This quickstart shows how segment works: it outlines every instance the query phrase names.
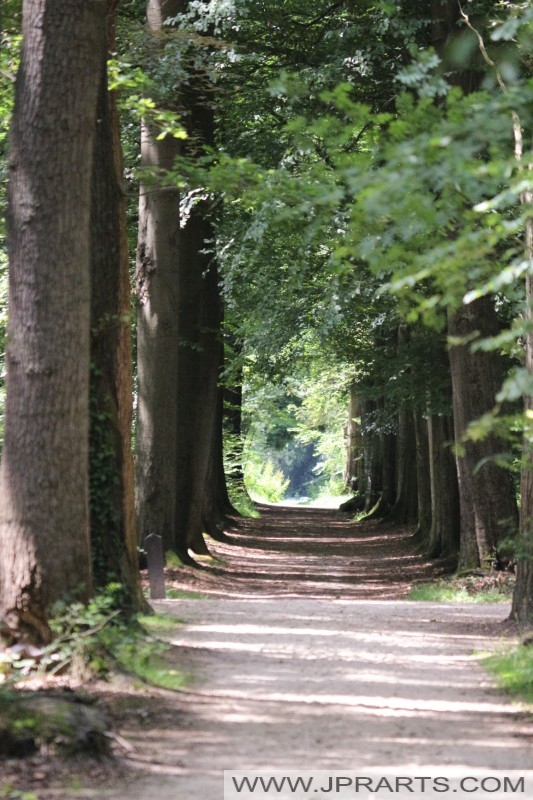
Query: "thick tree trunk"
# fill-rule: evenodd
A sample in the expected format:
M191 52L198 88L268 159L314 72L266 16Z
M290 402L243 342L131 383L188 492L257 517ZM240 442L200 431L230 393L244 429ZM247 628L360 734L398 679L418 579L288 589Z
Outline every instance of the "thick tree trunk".
M131 447L132 405L132 353L130 323L132 312L128 257L125 200L122 185L122 158L119 121L115 95L107 90L107 51L102 59L93 165L91 224L91 372L90 395L90 496L91 544L94 585L104 587L111 581L121 583L124 593L123 602L135 609L143 604L139 577L135 519L134 474ZM114 52L114 29L117 0L108 0L108 51Z
M224 478L222 458L220 393L218 387L223 359L222 332L222 306L217 265L212 251L215 238L210 201L190 195L181 217L180 242L179 352L178 365L177 450L177 500L175 512L175 549L180 552L185 546L197 554L208 553L203 534L207 530L217 535L220 523L217 510L221 482ZM193 69L191 79L181 87L180 110L188 134L183 153L193 161L202 155L207 147L214 148L214 117L212 89L207 75Z
M89 539L88 459L88 415L90 292L89 233L91 172L97 93L105 39L105 4L100 0L25 0L23 12L23 44L11 136L9 200L10 303L5 441L0 476L0 609L4 621L18 637L40 640L50 639L45 612L55 600L88 599L92 590Z
M501 387L505 372L505 366L500 355L494 352L472 352L470 343L452 346L449 353L452 379L455 435L457 450L456 462L459 486L461 529L459 569L464 570L489 566L497 554L499 541L517 527L517 511L514 486L510 473L494 463L493 456L505 451L506 445L494 436L475 442L465 437L468 425L493 408L496 394ZM499 330L492 298L483 297L449 315L448 333L454 337L486 337L495 335Z
M381 450L378 436L373 429L373 418L375 411L375 403L367 398L361 397L361 423L364 445L364 481L365 503L364 511L368 514L378 503L382 490L383 471L381 461Z
M428 420L428 436L430 460L431 504L431 526L428 540L427 551L431 557L437 558L453 556L458 552L460 539L460 524L459 495L456 464L451 448L454 438L453 418L442 415L433 415Z
M521 482L521 494L519 552L517 562L517 573L511 613L521 626L533 627L533 423L533 396L526 396L524 404L526 430L523 443ZM527 220L525 235L525 254L529 262L529 273L526 279L526 307L525 316L530 326L525 338L525 366L529 374L533 375L533 236L533 220ZM521 201L531 203L533 200L533 192L526 192Z
M428 422L418 409L414 414L414 419L416 451L417 495L417 502L418 510L416 534L420 541L426 542L431 528L432 514L431 491L431 464L428 431Z
M180 344L178 366L177 465L176 487L177 497L174 533L175 537L174 549L179 553L186 547L199 554L208 552L202 535L210 501L209 494L212 488L207 482L212 451L218 403L218 383L221 355L220 325L221 319L221 307L216 266L211 256L205 252L206 243L213 240L212 227L206 216L206 205L203 201L193 208L180 233L181 271L179 314Z
M242 384L227 386L223 387L223 431L227 437L227 449L225 453L228 465L228 477L237 492L246 492L244 477L243 448L242 421L242 409L243 395Z
M363 492L365 487L364 472L364 442L361 424L361 402L357 385L355 383L350 387L349 410L347 433L346 464L344 478L346 485L350 490L358 493Z
M391 432L381 432L378 437L379 459L379 464L381 469L381 473L378 483L381 488L377 502L367 516L369 518L379 518L388 516L393 509L396 499L396 445L397 443L396 434Z
M215 539L223 541L227 538L224 533L224 526L228 516L239 516L239 512L234 508L230 500L224 467L223 438L223 388L219 386L217 392L217 406L213 431L213 438L211 446L211 453L207 483L206 509L204 514L205 522L205 531Z
M395 501L390 515L397 523L416 523L418 516L417 456L416 437L413 412L410 408L403 407L398 414L398 431L396 440Z
M516 525L517 514L513 483L509 474L489 460L505 446L492 436L481 442L463 441L468 424L492 409L504 375L504 367L497 353L472 352L469 343L450 348L450 361L453 389L453 409L455 436L459 454L456 458L460 501L461 535L459 569L468 569L489 565L497 551L498 541ZM477 36L472 32L463 30L462 34L470 37L474 48L467 66L458 70L449 60L453 42L460 32L458 23L462 12L460 4L453 0L431 0L433 23L433 43L442 60L450 83L460 86L465 93L477 90L486 72L486 65L479 54ZM494 335L498 328L492 299L484 297L448 316L448 331L451 336L472 336L478 332L481 337ZM485 22L479 18L473 23L482 30ZM480 461L488 459L481 467Z
M136 485L137 531L141 542L150 532L162 536L165 549L174 548L177 467L176 462L177 444L176 421L179 320L179 240L180 192L178 188L164 187L146 182L140 188L138 244L136 275L138 304L137 335L138 387L136 429ZM145 122L141 131L141 165L143 169L163 171L172 167L175 159L181 152L180 141L170 135L158 141L158 132ZM154 47L158 52L165 18L180 12L182 0L149 0L147 8L148 28L154 39Z
M141 191L138 269L138 289L141 308L138 326L139 391L137 448L139 525L142 535L154 530L163 536L165 546L187 560L189 549L196 553L208 553L203 534L208 512L212 505L208 480L218 403L218 382L221 363L221 306L216 265L207 251L214 238L206 201L190 197L180 210L178 190L145 187ZM176 102L189 135L183 153L192 158L203 152L204 146L213 143L213 115L205 75L180 86ZM146 125L143 135L143 166L169 167L182 148L169 136L159 142ZM150 30L161 35L165 18L186 10L188 3L183 0L149 0L148 19Z
M405 399L399 403L397 418L396 453L395 486L395 493L394 504L390 514L391 518L400 523L416 523L418 515L417 458L416 439L412 401ZM408 363L408 355L411 339L411 331L408 325L402 324L398 326L396 349L397 357L401 363Z

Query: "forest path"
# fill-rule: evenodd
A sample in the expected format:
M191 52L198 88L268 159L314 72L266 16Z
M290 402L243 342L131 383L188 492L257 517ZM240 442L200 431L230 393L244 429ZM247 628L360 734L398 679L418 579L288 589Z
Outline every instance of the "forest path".
M415 553L408 533L372 522L354 525L338 512L264 508L260 520L245 520L228 533L232 543L212 543L216 561L200 570L171 570L170 584L203 592L204 599L191 597L154 603L157 610L174 615L183 622L169 633L177 668L192 672L195 680L181 693L150 692L121 716L121 734L133 748L127 760L141 771L137 780L100 795L138 800L223 800L223 769L255 769L396 770L400 773L439 775L446 766L468 775L477 769L509 771L523 769L533 764L532 723L498 691L478 662L478 653L494 649L506 634L507 605L421 603L402 600L412 582L432 575L436 568Z

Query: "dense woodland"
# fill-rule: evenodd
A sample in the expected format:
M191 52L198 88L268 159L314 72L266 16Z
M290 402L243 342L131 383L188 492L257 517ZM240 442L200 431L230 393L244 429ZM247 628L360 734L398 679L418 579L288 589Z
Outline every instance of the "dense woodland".
M513 614L523 624L533 623L533 212L532 208L533 12L529 3L486 0L283 0L89 0L4 0L0 14L0 338L0 610L6 640L49 641L53 603L87 599L110 584L119 584L122 607L141 608L138 560L144 537L156 531L185 564L208 552L208 537L223 538L225 521L252 483L269 483L272 499L292 480L291 494L352 489L352 512L412 526L421 547L433 557L450 559L460 572L517 566Z

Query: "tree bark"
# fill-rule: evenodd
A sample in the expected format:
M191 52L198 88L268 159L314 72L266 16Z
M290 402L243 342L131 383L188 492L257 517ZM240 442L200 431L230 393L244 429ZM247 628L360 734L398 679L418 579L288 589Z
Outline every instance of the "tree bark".
M453 390L453 412L456 441L459 453L456 458L460 501L461 535L459 569L469 569L489 565L497 552L498 541L505 536L516 523L517 513L514 489L510 475L489 460L502 449L503 443L490 436L482 442L463 441L468 424L492 409L504 375L504 365L497 353L472 352L469 344L452 347L449 352ZM474 48L467 67L459 69L449 64L450 43L458 36L461 5L454 0L431 0L433 23L433 43L448 73L447 80L469 94L479 87L486 71L486 65L478 52L476 35L470 31L465 34L471 37ZM499 330L492 298L484 297L448 315L448 331L451 336L492 336ZM474 24L482 30L485 22L479 18ZM488 460L480 467L482 459Z
M379 518L388 516L393 509L396 499L396 450L397 442L396 433L388 432L381 432L378 437L379 462L381 474L377 484L381 487L377 503L367 515L367 518ZM373 487L376 488L376 482Z
M449 353L452 379L454 423L457 452L456 459L460 499L461 539L459 561L459 570L489 566L497 554L499 541L509 535L510 530L516 530L518 520L514 486L510 473L494 463L493 457L506 449L506 444L493 436L475 442L465 437L469 423L479 418L493 408L496 395L502 384L505 373L505 366L501 356L494 352L473 351L470 343L451 346ZM492 298L483 297L449 315L448 331L451 336L485 338L498 333L498 324Z
M135 519L134 475L131 440L133 382L132 373L131 319L132 315L122 158L119 118L115 93L108 90L107 71L107 54L114 51L114 34L117 0L107 0L107 25L108 47L102 58L93 163L91 224L91 354L90 403L90 498L91 546L95 587L105 587L110 581L122 584L124 605L136 610L144 604L139 578Z
M427 552L432 558L443 558L456 555L459 549L460 535L460 520L459 495L456 464L451 448L454 438L453 420L451 416L433 415L428 418L428 434L430 461L431 504L431 526L428 539Z
M432 515L431 490L431 460L429 447L428 424L420 410L414 410L414 420L416 451L417 506L418 510L416 535L422 541L426 542L431 529Z
M398 416L398 431L396 439L395 497L393 507L390 513L390 518L399 523L416 523L418 518L417 456L416 437L413 412L407 405L400 409Z
M361 397L361 418L363 439L364 443L365 503L364 510L366 514L370 513L377 505L383 490L382 450L379 436L374 429L375 402L367 398Z
M517 573L513 599L511 616L518 621L521 626L533 627L533 395L524 398L525 428L523 443L521 478L521 500L519 530L519 551L517 561ZM533 220L529 219L526 223L525 236L525 256L529 262L529 272L526 278L526 302L525 317L529 327L525 337L525 366L529 374L533 376ZM521 199L523 203L531 203L533 199L533 192L527 191Z
M161 188L157 183L144 182L140 188L138 244L136 271L137 296L138 300L137 335L138 388L136 430L136 500L138 537L142 540L149 533L156 533L162 537L165 549L173 549L176 506L177 454L177 390L179 319L179 244L180 190L172 187ZM141 132L141 167L145 170L163 171L172 167L175 159L181 152L181 142L170 135L158 141L158 131L144 121ZM159 52L165 17L177 14L183 4L181 0L149 0L147 7L148 31L154 38L154 49Z
M228 435L229 440L226 453L232 485L238 491L246 492L244 480L243 447L242 413L243 401L243 370L241 364L236 371L236 377L229 384L225 382L222 389L223 395L222 427L224 433ZM242 346L234 340L231 335L226 334L225 341L225 348L230 349L233 357L240 361Z
M174 549L179 553L186 547L200 554L208 552L203 537L203 532L210 500L209 495L213 487L208 484L208 479L218 405L218 382L221 363L221 342L220 335L221 307L216 266L211 256L205 252L206 243L213 240L214 232L206 214L207 204L202 200L191 212L180 233L180 275L179 329L180 341L178 368L177 440L177 466L176 485L177 499L174 531L175 539Z
M48 641L51 635L45 617L55 600L88 599L92 590L89 539L88 459L88 412L90 293L89 232L91 172L97 93L105 39L105 3L101 0L25 0L23 10L23 42L11 134L8 226L10 255L9 335L5 440L0 476L0 609L4 621L16 637Z
M354 492L363 492L365 483L364 478L364 442L361 425L361 404L358 386L354 383L350 387L349 410L349 415L347 429L347 437L346 460L344 479L347 487Z
M207 497L205 515L205 530L212 538L224 542L227 538L224 532L224 526L229 516L240 516L230 500L224 467L223 434L223 420L224 408L223 389L220 385L217 390L217 406L213 431L213 438L211 448L211 454L207 482Z
M138 329L138 366L139 386L137 447L139 527L143 535L152 530L161 534L165 545L187 561L189 549L198 554L208 553L203 536L213 504L211 484L213 449L218 408L218 382L222 355L221 328L222 310L216 263L208 251L214 237L207 200L191 195L180 205L179 190L144 186L141 191L139 245L137 274L140 309ZM177 88L176 104L189 136L184 148L169 136L159 142L147 125L143 133L143 165L169 169L178 153L194 159L213 143L214 116L208 81L191 67L192 77ZM162 34L164 18L187 10L188 2L151 0L148 4L148 21L151 32Z

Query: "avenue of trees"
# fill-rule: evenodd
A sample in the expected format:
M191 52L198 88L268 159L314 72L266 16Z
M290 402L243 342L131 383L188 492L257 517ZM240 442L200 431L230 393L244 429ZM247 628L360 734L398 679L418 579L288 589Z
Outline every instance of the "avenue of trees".
M513 615L524 625L533 623L533 210L533 13L528 3L487 0L328 0L210 0L6 0L0 19L0 211L0 270L0 622L8 639L50 640L48 617L54 602L88 598L111 583L121 584L121 604L134 610L143 604L138 575L138 545L153 531L186 563L209 551L205 536L224 537L224 525L251 463L283 450L298 492L306 493L297 475L312 466L323 481L352 488L354 512L412 525L421 547L433 557L454 559L460 572L517 565ZM344 439L344 463L339 466L339 443Z

